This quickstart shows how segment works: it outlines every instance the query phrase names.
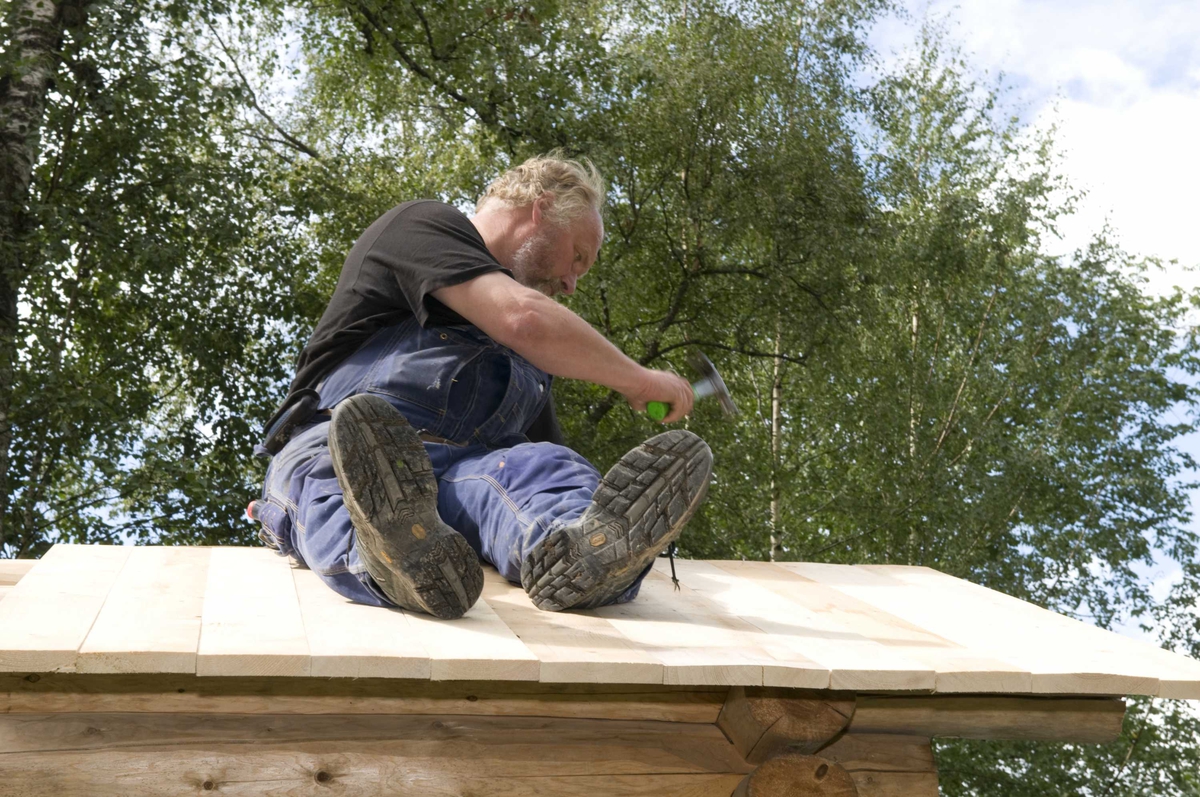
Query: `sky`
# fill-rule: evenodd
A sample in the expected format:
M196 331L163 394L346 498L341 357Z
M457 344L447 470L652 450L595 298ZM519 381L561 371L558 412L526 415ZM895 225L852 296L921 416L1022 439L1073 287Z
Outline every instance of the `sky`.
M1200 264L1200 199L1197 195L1200 174L1200 2L1130 2L1119 0L963 0L907 0L910 21L884 23L875 32L875 44L885 53L911 41L914 28L925 18L943 22L974 66L994 79L1002 73L1010 90L1009 100L1028 124L1041 128L1057 123L1063 169L1075 186L1087 192L1076 217L1062 228L1061 251L1071 251L1108 222L1127 251L1180 261L1154 284L1161 290L1172 284L1200 287L1200 278L1186 269Z
M1200 288L1200 184L1200 2L1132 2L1128 0L906 0L910 20L885 22L874 31L874 45L885 55L911 43L916 29L926 19L943 24L973 66L993 81L1003 74L1012 108L1030 127L1042 129L1056 124L1062 170L1075 188L1086 192L1074 217L1060 226L1062 240L1046 244L1051 252L1068 253L1085 245L1091 235L1109 225L1118 243L1132 253L1175 261L1151 279L1151 290L1168 291L1173 285ZM1178 564L1164 559L1143 571L1161 598L1178 577ZM1185 439L1183 447L1200 459L1200 434ZM1200 493L1192 495L1193 513L1200 519ZM1122 631L1137 636L1139 631L1128 626Z

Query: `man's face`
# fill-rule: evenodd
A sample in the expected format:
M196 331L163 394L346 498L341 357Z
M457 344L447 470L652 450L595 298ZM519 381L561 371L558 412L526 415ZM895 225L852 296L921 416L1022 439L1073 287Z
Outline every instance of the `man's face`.
M561 228L543 217L513 255L511 269L519 283L551 297L561 294L569 295L574 292L577 280L587 272L595 261L603 238L603 224L598 212L590 209L587 213Z

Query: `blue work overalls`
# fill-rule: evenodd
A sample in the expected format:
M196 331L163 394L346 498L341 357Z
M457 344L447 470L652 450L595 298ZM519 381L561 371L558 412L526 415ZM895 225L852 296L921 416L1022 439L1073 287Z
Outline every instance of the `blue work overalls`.
M425 442L439 486L438 510L443 521L463 535L477 553L510 581L519 583L521 565L527 552L555 528L579 518L589 504L601 476L595 467L570 449L550 443L531 443L522 435L548 400L551 377L472 326L432 327L423 329L414 318L380 330L327 377L318 389L324 411L353 394L371 393L384 397L403 414L414 428L445 442ZM328 448L329 416L323 413L298 430L268 465L259 515L271 543L283 555L295 557L341 595L360 603L393 606L363 567ZM632 600L640 587L640 577L616 602Z

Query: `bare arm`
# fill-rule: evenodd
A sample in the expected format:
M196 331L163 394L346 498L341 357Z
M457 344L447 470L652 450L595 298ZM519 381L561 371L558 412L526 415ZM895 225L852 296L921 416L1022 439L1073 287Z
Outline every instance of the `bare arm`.
M432 295L498 342L518 353L539 368L553 375L593 382L620 392L636 410L644 410L648 401L661 401L670 405L671 411L663 423L675 422L691 411L694 393L687 381L672 373L645 368L629 358L575 313L542 294L523 286L504 274L493 272L456 285L435 290Z

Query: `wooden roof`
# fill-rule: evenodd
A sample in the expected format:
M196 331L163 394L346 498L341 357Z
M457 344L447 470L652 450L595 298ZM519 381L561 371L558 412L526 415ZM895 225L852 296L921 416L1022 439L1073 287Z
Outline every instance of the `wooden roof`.
M857 691L1020 694L1139 695L1200 699L1200 662L1055 614L1003 594L921 567L676 560L682 589L674 591L665 562L659 561L635 602L583 612L546 613L535 609L522 591L488 568L483 598L459 621L440 621L427 616L353 604L336 595L313 574L262 548L143 547L57 545L22 576L20 564L0 566L0 584L16 582L0 602L0 672L191 673L202 676L308 676L631 684L756 685Z

